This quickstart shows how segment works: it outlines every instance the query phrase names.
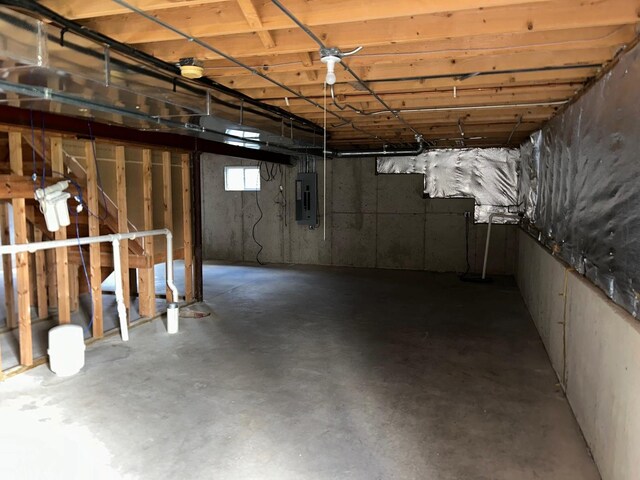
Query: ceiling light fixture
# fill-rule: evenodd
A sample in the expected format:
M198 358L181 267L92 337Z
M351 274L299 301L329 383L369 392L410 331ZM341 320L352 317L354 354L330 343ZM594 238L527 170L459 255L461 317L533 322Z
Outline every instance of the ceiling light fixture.
M344 53L339 50L336 46L331 48L320 48L320 56L321 62L327 65L327 72L325 82L328 85L334 85L336 81L335 66L337 63L341 63L342 58L352 55L360 51L364 47L359 47L350 52Z
M203 63L192 57L187 58L181 58L178 63L180 70L181 75L186 78L193 79L197 79L202 77L204 73Z

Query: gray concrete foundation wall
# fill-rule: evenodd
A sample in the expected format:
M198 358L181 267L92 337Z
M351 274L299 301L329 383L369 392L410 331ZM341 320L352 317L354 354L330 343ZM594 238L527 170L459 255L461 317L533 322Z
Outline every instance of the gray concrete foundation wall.
M640 368L640 322L607 298L601 290L551 254L526 233L520 231L517 280L524 299L530 311L554 367L604 480L636 480L640 478Z
M322 209L323 171L322 161L317 163L319 183L320 225L315 230L295 223L294 188L298 167L282 167L282 183L286 200L286 209L282 205L282 198L279 193L280 175L272 182L262 182L262 190L256 195L264 216L255 229L255 236L264 247L259 260L270 263L288 263L426 270L442 272L462 272L466 269L465 250L465 211L474 211L473 199L422 199L423 175L375 175L375 158L327 160L326 239L323 228L324 213ZM254 261L258 248L252 237L252 230L259 213L254 192L224 192L224 165L256 165L257 162L222 156L205 155L202 162L203 176L203 250L205 259L232 261ZM517 250L517 227L496 225L493 229L488 272L498 274L514 274ZM481 270L487 226L471 224L469 238L469 259L473 273Z

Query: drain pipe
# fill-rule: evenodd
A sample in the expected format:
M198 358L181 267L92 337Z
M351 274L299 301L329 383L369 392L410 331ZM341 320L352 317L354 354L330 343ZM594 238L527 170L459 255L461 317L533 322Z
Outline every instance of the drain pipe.
M374 156L379 157L404 156L418 156L426 150L425 142L421 138L417 138L418 144L418 148L414 150L393 150L371 151L327 151L327 154L332 157L339 158L353 158L370 157Z
M482 279L485 280L490 240L492 223L494 218L520 219L522 217L517 214L501 213L497 212L489 214L487 233L486 242L485 246L484 259L482 273Z
M84 237L73 239L57 240L19 244L4 245L0 246L0 254L12 254L24 252L33 253L37 251L66 247L72 247L107 242L111 242L113 247L114 271L116 278L116 293L117 307L122 340L129 341L127 317L121 278L121 268L120 241L162 235L166 236L166 260L167 264L166 273L166 285L172 291L173 302L168 305L167 312L167 325L168 333L176 333L178 326L178 306L177 302L179 293L174 283L173 272L173 234L168 228L128 233L121 233L90 237Z

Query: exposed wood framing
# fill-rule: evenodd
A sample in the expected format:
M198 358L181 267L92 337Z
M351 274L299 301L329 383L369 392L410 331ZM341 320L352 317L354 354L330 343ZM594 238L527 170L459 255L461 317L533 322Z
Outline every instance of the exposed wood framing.
M18 175L0 175L0 200L10 200L16 198L33 199L34 195L34 183L32 178L28 176Z
M56 251L56 272L57 286L58 320L60 324L70 323L71 319L71 306L69 275L68 252L68 248L58 248ZM62 137L50 137L52 170L59 172L65 172L64 167L62 141ZM62 228L55 233L55 240L63 240L67 238L67 233L66 229ZM77 274L75 281L77 283Z
M455 146L457 120L464 117L467 146L503 145L518 124L509 144L515 146L557 112L556 108L535 108L531 116L522 106L505 119L504 105L570 100L637 37L639 0L493 0L427 1L286 0L286 7L328 47L338 47L344 52L363 45L364 50L343 60L386 102L427 139L439 146ZM256 69L322 104L324 68L317 44L272 2L255 0L195 1L184 8L185 3L144 0L135 6ZM204 62L208 78L321 125L323 111L194 42L187 42L174 30L155 24L142 16L102 0L95 5L57 0L44 0L51 8L80 20L82 24L171 63L183 57L195 57ZM377 141L348 124L347 128L334 126L341 123L329 115L329 147L345 149L414 143L414 131L391 115L381 118L361 115L350 109L342 110L329 101L328 109L354 122L356 126L381 138ZM349 104L369 114L383 106L338 65L335 91L341 104ZM483 115L491 130L485 131L459 111L407 112L401 110L431 107L476 107L480 106L497 107ZM432 125L448 127L449 131L431 132ZM455 87L461 95L451 95Z
M2 261L4 282L6 321L7 328L14 328L16 324L14 291L13 272L13 268L11 255L3 255ZM10 214L8 203L0 203L0 240L2 245L11 245L9 216Z
M85 146L86 169L87 175L87 205L89 209L89 236L96 236L100 235L100 209L98 191L97 166L97 162L94 155L94 146L92 142L86 141ZM103 322L102 299L101 282L102 284L101 258L100 254L101 248L100 244L89 244L90 260L90 284L92 299L93 326L93 338L101 338L103 335Z
M183 238L184 248L185 287L185 298L188 303L194 299L193 282L193 258L192 235L192 220L191 197L191 187L190 162L188 154L181 154L182 195Z
M46 271L47 277L46 281L47 285L47 292L49 307L57 309L58 303L57 273L56 270L56 251L51 249L45 251L46 263Z
M163 191L163 210L164 226L173 232L173 209L172 186L171 161L171 153L167 151L162 151ZM173 295L170 289L167 286L166 291L166 299L168 303L170 302L177 301L177 299L173 299Z
M82 269L78 263L69 263L69 301L71 313L77 311L79 307L79 279L81 274L84 282L84 272L81 271Z
M121 233L129 233L126 188L125 147L120 145L115 148L116 164L116 181L117 197L116 201L118 210L118 231ZM128 240L122 240L120 244L121 252L121 279L116 279L116 281L122 281L124 299L127 312L130 311L131 294L130 290L129 273L129 257ZM130 315L127 315L128 320Z
M250 27L255 30L265 48L270 49L275 47L275 42L268 30L264 30L260 16L252 0L236 0L239 6Z
M46 260L46 254L44 250L39 250L35 252L35 265L36 283L38 319L44 319L48 317L48 298L47 283ZM43 240L43 236L42 231L35 227L34 232L34 241L38 242Z
M156 311L155 304L155 278L153 265L149 268L143 268L138 270L139 308L141 317L150 317L154 316ZM153 229L152 200L152 165L151 150L147 149L142 149L142 158L143 182L142 186L143 206L143 229L148 230ZM145 237L143 240L145 254L153 258L154 254L154 241L153 237Z
M31 322L29 276L29 261L28 252L16 253L17 283L19 334L20 364L24 366L31 366L33 362L32 339ZM27 230L25 206L25 200L20 198L12 200L14 219L14 236L16 245L27 243ZM18 132L9 132L9 142L11 173L17 175L23 175L22 135Z

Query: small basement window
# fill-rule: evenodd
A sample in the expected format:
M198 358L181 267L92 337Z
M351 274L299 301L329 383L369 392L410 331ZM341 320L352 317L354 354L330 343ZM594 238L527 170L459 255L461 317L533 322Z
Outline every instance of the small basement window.
M224 174L225 178L225 191L260 191L260 171L258 166L225 166Z

